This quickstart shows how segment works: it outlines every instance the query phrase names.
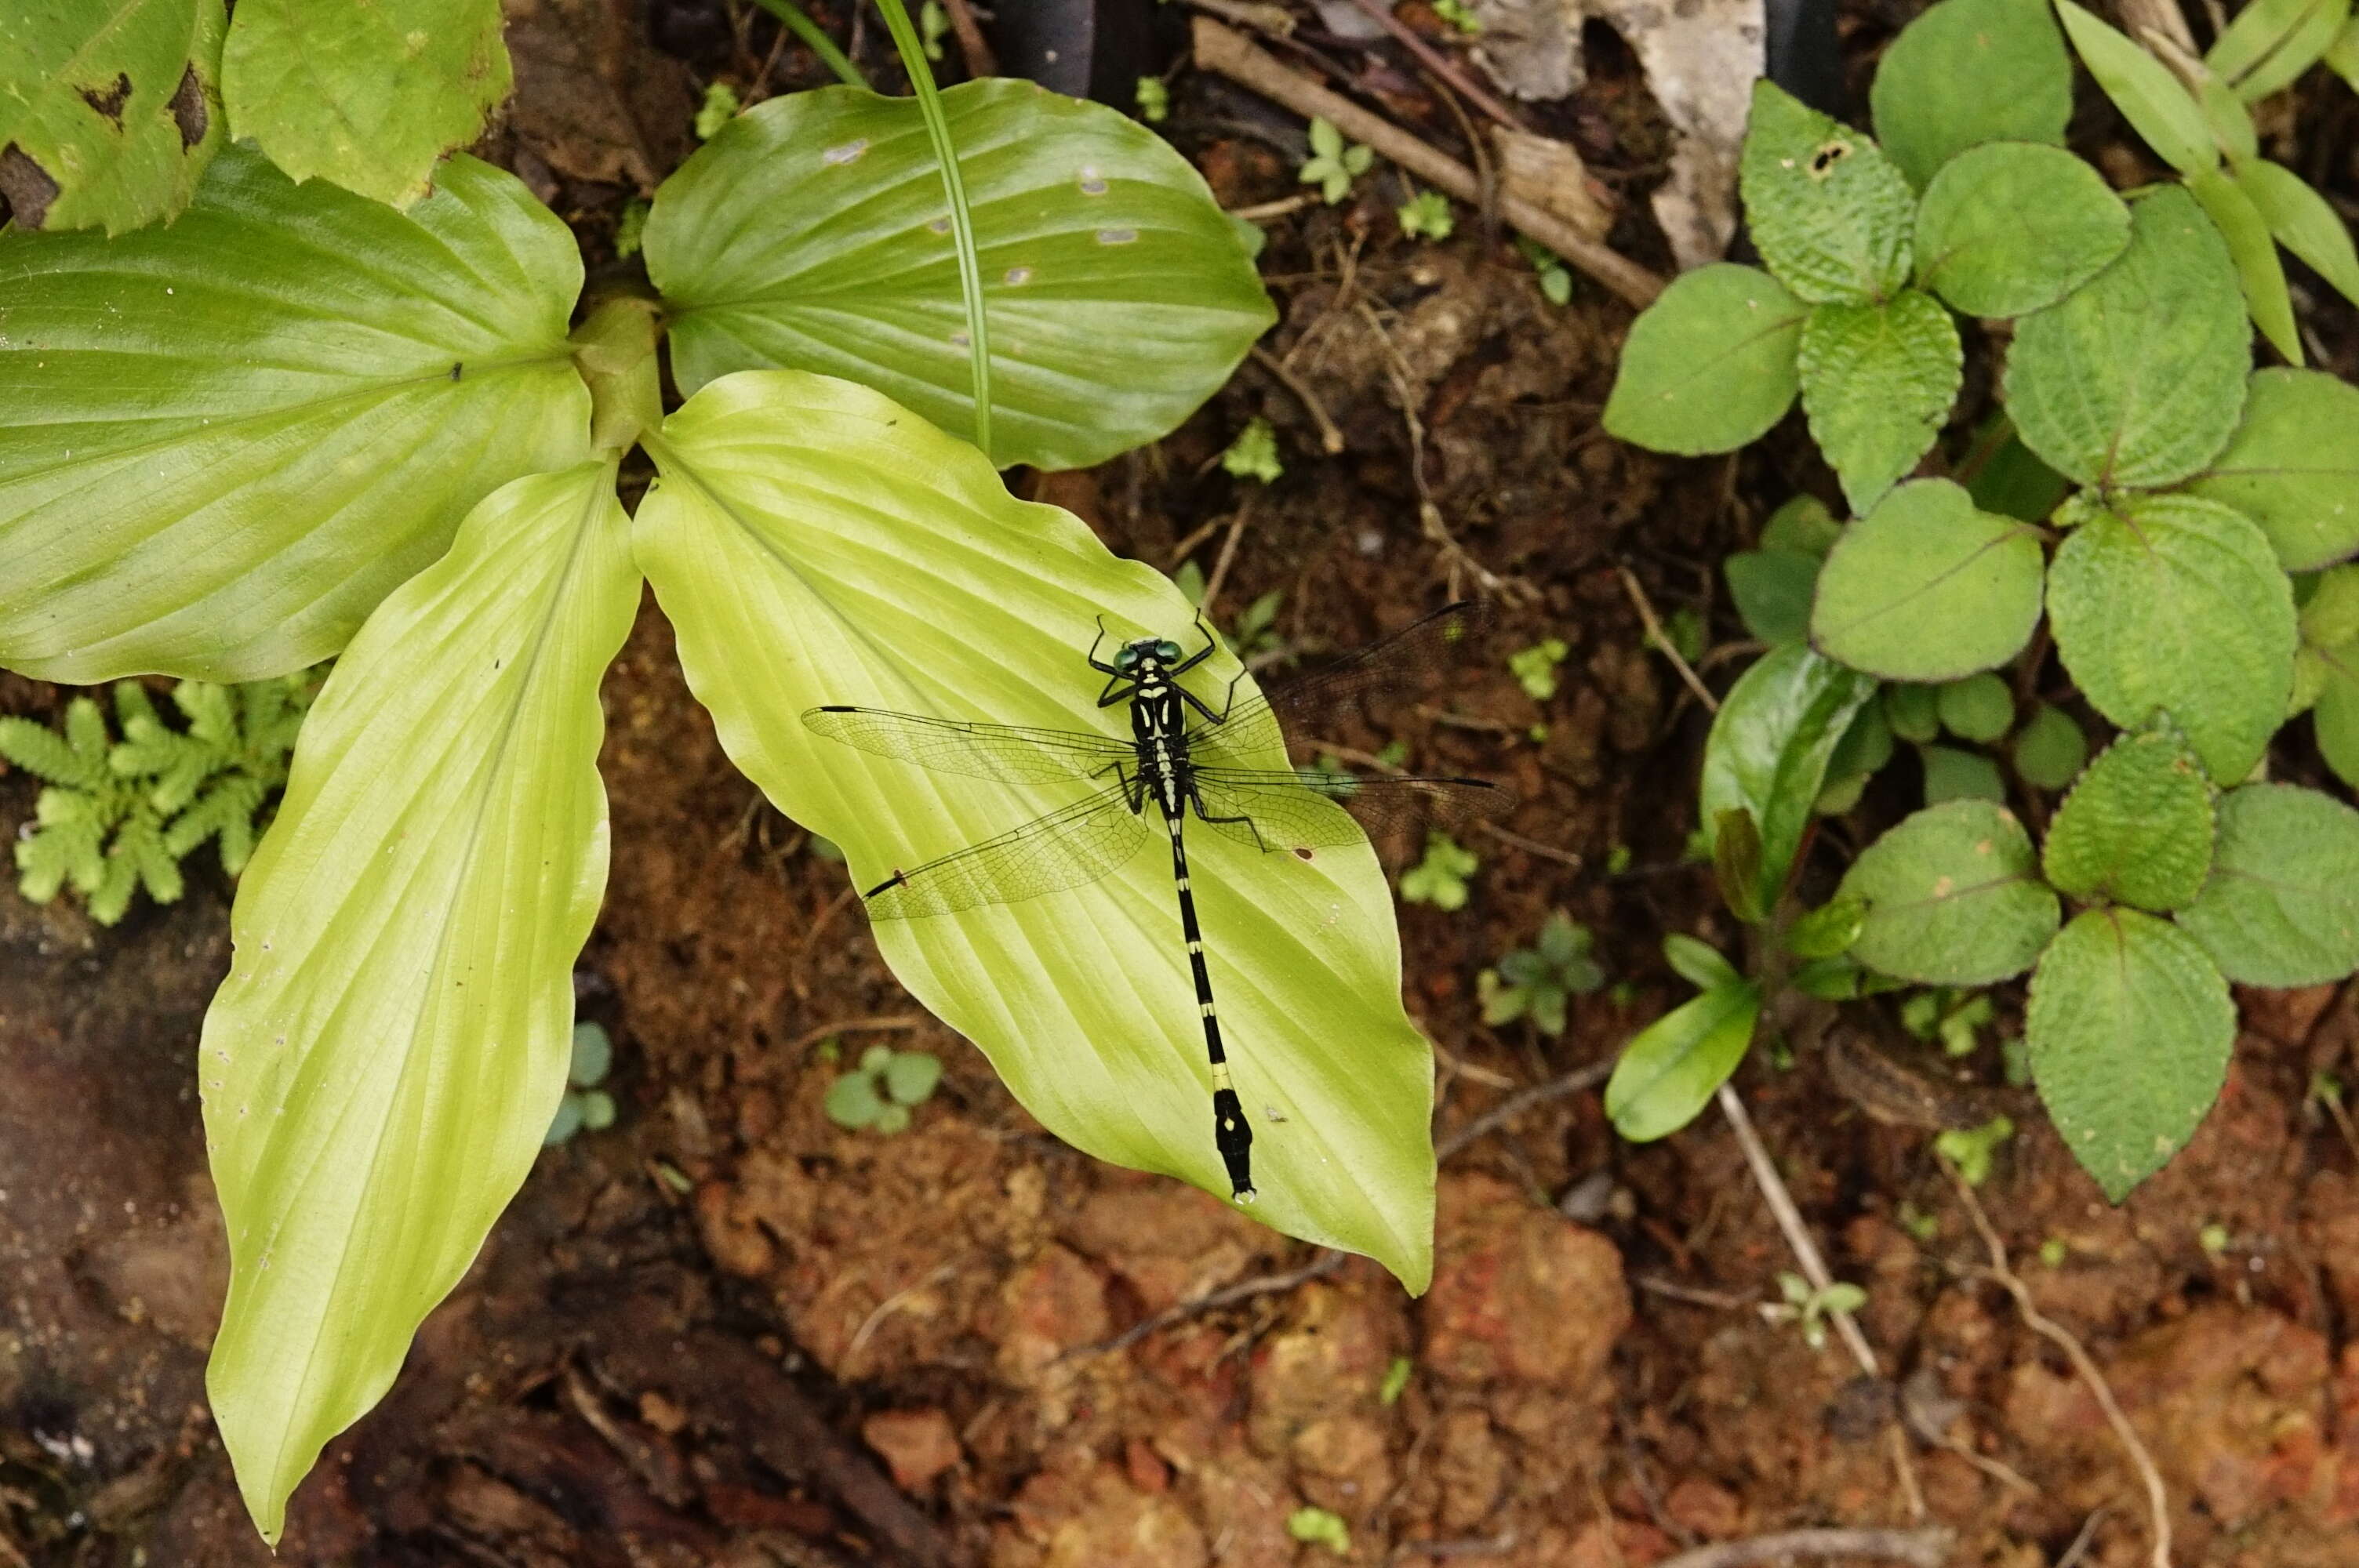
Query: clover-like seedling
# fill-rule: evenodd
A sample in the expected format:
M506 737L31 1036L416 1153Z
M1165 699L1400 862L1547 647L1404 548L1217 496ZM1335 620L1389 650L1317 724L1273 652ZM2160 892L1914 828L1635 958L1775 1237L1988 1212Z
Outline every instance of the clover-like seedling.
M1401 895L1407 902L1428 904L1449 913L1464 908L1470 895L1468 881L1479 868L1480 859L1444 832L1430 832L1424 854L1419 863L1402 874L1399 884Z
M1987 993L1954 989L1921 990L1907 998L1901 1005L1901 1022L1913 1037L1925 1041L1939 1039L1946 1054L1953 1058L1970 1054L1979 1044L1979 1030L1995 1021L1995 1008Z
M1313 118L1310 124L1310 139L1313 156L1299 168L1299 182L1319 186L1322 199L1330 206L1341 201L1350 191L1353 180L1370 168L1374 156L1371 148L1358 144L1346 144L1335 125L1322 118Z
M1351 1549L1351 1537L1347 1524L1339 1515L1321 1508L1307 1505L1290 1514L1287 1522L1288 1532L1295 1540L1302 1543L1323 1545L1338 1557L1349 1556Z
M1447 239L1455 228L1448 200L1438 191L1421 191L1396 210L1396 217L1405 236L1428 238L1438 241Z
M1527 238L1519 236L1516 241L1516 247L1533 265L1544 297L1551 304L1560 307L1569 304L1573 289L1573 278L1569 269L1553 251Z
M1448 24L1463 36L1472 37L1478 36L1484 31L1483 23L1467 0L1432 0L1431 7L1437 18Z
M1525 1017L1549 1035L1560 1035L1566 1025L1569 997L1595 991L1604 983L1604 973L1592 954L1593 939L1588 929L1557 911L1544 924L1533 946L1506 954L1495 968L1485 968L1477 979L1484 1022L1495 1027Z
M831 1119L850 1130L868 1130L890 1136L908 1130L912 1109L932 1097L943 1073L940 1059L927 1052L899 1052L879 1045L867 1048L856 1067L840 1076L827 1092L823 1108Z
M1509 655L1509 670L1524 691L1536 702L1546 702L1555 695L1559 687L1559 669L1570 653L1568 645L1562 639L1550 637Z
M601 1131L614 1122L617 1109L610 1094L601 1087L612 1070L613 1052L612 1037L603 1026L592 1021L578 1021L573 1029L567 1088L543 1141L546 1146L562 1145L581 1131Z
M1824 1348L1828 1322L1834 1314L1856 1312L1868 1299L1864 1288L1845 1281L1832 1281L1823 1289L1814 1290L1803 1277L1789 1271L1780 1271L1777 1278L1783 1301L1761 1305L1761 1314L1768 1322L1797 1322L1806 1343L1814 1350Z
M1160 77L1142 75L1136 83L1135 101L1142 119L1150 124L1160 124L1168 118L1169 111L1169 94L1168 86Z
M1256 479L1265 483L1276 481L1284 471L1273 427L1266 417L1255 416L1245 426L1221 456L1221 467L1233 477Z
M1995 1148L2011 1137L2016 1128L2010 1118L2001 1115L1976 1128L1946 1130L1936 1136L1935 1151L1955 1165L1961 1177L1971 1186L1980 1187L1988 1178Z
M694 119L694 130L699 141L709 141L741 111L741 100L734 88L725 81L716 81L708 85Z

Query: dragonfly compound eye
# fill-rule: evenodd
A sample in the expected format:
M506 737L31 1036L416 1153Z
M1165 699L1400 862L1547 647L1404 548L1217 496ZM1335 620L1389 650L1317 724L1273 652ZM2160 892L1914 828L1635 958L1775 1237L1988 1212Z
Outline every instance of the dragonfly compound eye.
M1162 640L1155 643L1155 653L1158 658L1166 662L1175 662L1180 657L1181 650L1178 643L1168 640Z
M1114 661L1114 666L1117 672L1125 673L1135 667L1138 658L1138 652L1135 646L1125 645L1116 652Z

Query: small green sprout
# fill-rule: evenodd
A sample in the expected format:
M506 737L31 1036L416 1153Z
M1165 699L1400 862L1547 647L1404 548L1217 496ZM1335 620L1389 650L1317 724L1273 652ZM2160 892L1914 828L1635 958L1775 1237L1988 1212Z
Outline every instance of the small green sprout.
M2060 1268L2069 1259L2069 1246L2061 1238L2051 1236L2043 1242L2038 1250L2038 1256L2043 1265L2050 1269Z
M582 1130L598 1131L613 1125L617 1109L611 1096L600 1087L612 1070L613 1044L608 1032L595 1022L581 1021L573 1028L568 1087L544 1139L544 1146L561 1146Z
M1454 229L1454 222L1448 200L1438 191L1421 191L1396 210L1396 216L1404 235L1441 241L1449 238Z
M1665 619L1665 638L1680 657L1691 665L1701 658L1706 649L1706 630L1701 614L1692 607L1680 607Z
M615 253L619 258L627 258L638 254L642 247L645 226L650 211L650 204L643 200L633 200L625 205L618 218L614 239Z
M1256 597L1240 614L1229 639L1233 650L1241 660L1248 661L1277 649L1279 641L1274 624L1276 616L1283 602L1283 590L1274 589Z
M1484 30L1482 22L1466 0L1432 0L1431 7L1437 17L1467 37L1479 36Z
M1396 1356L1391 1360L1378 1391L1379 1403L1387 1408L1397 1404L1411 1380L1414 1369L1414 1362L1408 1356Z
M1936 1216L1904 1199L1897 1207L1896 1217L1902 1229L1920 1245L1929 1244L1939 1235L1939 1221Z
M716 80L707 87L694 120L694 130L699 141L709 141L741 111L741 101L734 89L725 81Z
M1558 670L1569 654L1569 646L1562 639L1550 637L1510 655L1508 661L1510 671L1527 696L1537 702L1544 702L1552 697L1559 688Z
M1294 1511L1288 1518L1287 1524L1288 1534L1297 1541L1308 1544L1324 1545L1337 1556L1347 1556L1352 1549L1348 1526L1341 1517L1324 1509L1306 1506Z
M1335 125L1322 118L1313 118L1310 124L1310 139L1313 156L1302 165L1298 176L1300 183L1319 185L1323 200L1332 206L1349 193L1353 181L1370 168L1375 155L1369 147L1356 144L1346 144Z
M1168 86L1160 77L1142 76L1137 81L1135 92L1135 101L1142 119L1151 124L1161 124L1168 118L1169 111L1169 95Z
M1396 739L1380 747L1375 754L1380 763L1386 767L1397 768L1402 767L1408 762L1408 747L1406 741Z
M1634 861L1634 851L1627 843L1616 843L1609 847L1605 859L1605 871L1608 876L1620 876L1627 872Z
M1527 238L1518 237L1516 243L1518 249L1533 265L1544 297L1551 304L1561 307L1569 303L1572 294L1573 281L1571 274L1556 253Z
M2227 1250L2231 1240L2230 1234L2224 1226L2215 1221L2202 1226L2198 1234L2199 1244L2206 1255L2217 1261Z
M1814 1290L1801 1275L1781 1271L1777 1277L1783 1302L1763 1305L1761 1312L1769 1322L1798 1322L1806 1343L1813 1350L1824 1348L1827 1334L1827 1323L1832 1314L1854 1313L1865 1303L1867 1293L1862 1287L1844 1281L1832 1281L1822 1290Z
M1928 1041L1939 1037L1947 1054L1955 1058L1972 1054L1979 1045L1979 1030L1994 1022L1996 1009L1986 993L1958 989L1918 991L1905 1000L1900 1011L1902 1023L1915 1038Z
M114 697L121 741L112 741L100 706L88 697L69 703L60 735L27 719L0 716L0 757L47 782L37 801L35 824L15 848L20 891L28 901L46 904L68 885L85 899L92 920L108 926L119 922L141 887L158 903L175 903L186 889L180 862L209 839L217 840L223 867L234 878L245 869L267 815L264 807L286 781L288 757L317 685L307 673L233 687L182 680L171 695L187 728L179 730L164 724L145 688L134 680L115 683Z
M655 1173L665 1186L676 1195L685 1195L694 1190L694 1181L669 1162L658 1160L655 1162Z
M1549 1035L1560 1035L1566 1025L1569 996L1596 991L1603 983L1605 975L1592 955L1593 934L1559 911L1547 918L1532 948L1514 950L1503 957L1496 968L1485 968L1477 979L1484 1023L1495 1026L1526 1017Z
M1411 903L1430 904L1447 913L1463 909L1469 899L1468 879L1480 868L1478 856L1456 843L1450 835L1437 831L1430 834L1423 859L1401 876L1399 886L1402 898Z
M2343 1098L2345 1087L2342 1078L2331 1070L2320 1069L2311 1074L2306 1096L2310 1100L2321 1106L2339 1106Z
M1221 456L1221 467L1233 477L1256 479L1265 483L1275 481L1284 471L1273 427L1266 417L1256 416L1248 422Z
M939 63L944 59L943 39L950 30L950 21L946 11L940 0L922 0L918 17L922 51L929 61Z
M1960 1175L1970 1186L1980 1187L1990 1176L1993 1156L1997 1145L2010 1138L2015 1130L2012 1119L2003 1114L1976 1129L1944 1130L1936 1136L1935 1150L1957 1167Z
M848 1130L868 1129L887 1136L906 1130L911 1122L911 1109L932 1096L943 1072L940 1059L926 1052L897 1052L880 1044L865 1050L857 1067L837 1078L825 1096L824 1109L831 1119Z

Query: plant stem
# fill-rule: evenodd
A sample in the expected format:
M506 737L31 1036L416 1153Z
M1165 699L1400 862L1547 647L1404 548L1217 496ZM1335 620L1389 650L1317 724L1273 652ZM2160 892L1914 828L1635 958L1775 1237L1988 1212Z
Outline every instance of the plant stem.
M868 83L846 54L794 0L756 0L758 4L810 49L846 85L867 89Z
M993 457L990 418L990 351L977 250L955 147L920 38L902 0L878 0L879 7L909 76L936 154L949 206L965 308L973 406L973 442L989 457Z

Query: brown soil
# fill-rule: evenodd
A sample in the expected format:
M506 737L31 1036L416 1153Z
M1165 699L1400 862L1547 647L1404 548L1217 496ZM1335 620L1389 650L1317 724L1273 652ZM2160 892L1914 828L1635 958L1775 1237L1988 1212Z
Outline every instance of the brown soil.
M1286 1526L1308 1504L1348 1522L1352 1561L1638 1568L1686 1547L1807 1525L1911 1525L1900 1466L1965 1565L2147 1563L2144 1495L2091 1391L1987 1277L1984 1249L1917 1127L1808 1050L1783 1070L1757 1052L1737 1082L1837 1275L1862 1282L1880 1379L1756 1311L1793 1261L1722 1119L1640 1148L1611 1136L1593 1089L1550 1098L1472 1138L1443 1164L1435 1287L1414 1302L1371 1264L1322 1260L1193 1190L1092 1162L1043 1134L967 1045L919 1011L881 966L842 873L727 765L651 601L605 686L615 860L606 908L577 975L582 1008L616 1035L618 1126L549 1152L382 1408L333 1444L296 1499L279 1563L294 1565L991 1564L995 1568L1186 1568L1327 1562ZM1421 755L1503 779L1522 797L1461 914L1403 908L1408 1003L1439 1046L1439 1137L1530 1087L1595 1062L1682 994L1656 953L1667 930L1737 940L1683 849L1704 715L1643 637L1621 568L1659 608L1704 617L1718 686L1742 663L1712 568L1798 486L1825 484L1796 427L1739 460L1674 463L1616 445L1595 427L1628 313L1588 288L1554 308L1512 249L1470 217L1448 243L1402 242L1378 180L1364 201L1281 223L1263 264L1285 318L1272 340L1343 437L1332 457L1299 397L1255 364L1170 439L1093 471L1020 481L1086 518L1115 551L1169 566L1181 541L1211 572L1239 493L1210 460L1251 415L1277 424L1288 466L1239 528L1218 612L1278 589L1282 642L1306 651L1358 641L1495 576L1514 646L1554 635L1571 647L1558 695L1537 705L1494 663L1397 718ZM0 1564L263 1564L204 1409L201 1373L225 1264L201 1158L191 1065L198 1018L227 960L224 889L106 930L0 896ZM2315 1071L2354 1072L2359 1006L2334 989L2251 996L2230 1087L2190 1148L2118 1210L2108 1206L2032 1106L1980 1194L2038 1305L2088 1348L2162 1470L2182 1564L2336 1568L2359 1561L2359 1143L2305 1093ZM702 80L761 81L767 24L735 40L718 9L659 4L651 25L593 0L517 3L520 103L494 146L607 256L621 202L679 159ZM1480 1023L1473 977L1560 908L1592 926L1623 999L1580 998L1563 1039ZM1297 125L1232 93L1188 82L1171 129L1232 206L1288 193ZM832 1043L934 1051L947 1076L901 1136L845 1132L822 1113ZM1660 178L1660 135L1611 51L1560 126L1625 197ZM2351 198L2354 117L2346 103L2316 110L2322 181ZM1387 66L1365 84L1430 135L1449 134L1417 77ZM1847 49L1862 61L1908 11L1847 14ZM0 676L0 708L49 712L59 694ZM2319 332L2354 370L2351 313L2319 308ZM0 779L0 836L29 815L30 784ZM808 56L787 49L770 87L809 84ZM1658 243L1632 217L1616 241L1657 260ZM1396 1401L1379 1397L1399 1357L1414 1369ZM1992 1049L1963 1069L1995 1087Z

